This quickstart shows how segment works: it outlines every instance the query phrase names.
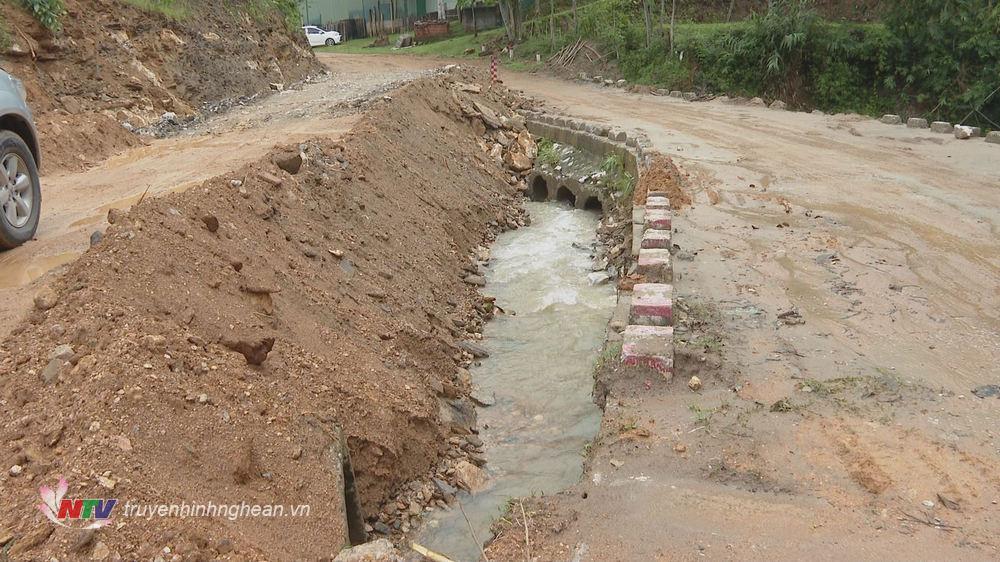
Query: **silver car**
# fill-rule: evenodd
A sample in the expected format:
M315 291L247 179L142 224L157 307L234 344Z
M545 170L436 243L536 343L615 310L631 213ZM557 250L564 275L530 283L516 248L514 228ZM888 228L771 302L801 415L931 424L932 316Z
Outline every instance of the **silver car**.
M0 250L10 249L19 246L33 237L38 226L41 203L41 195L39 175L40 153L37 134L30 110L26 103L26 90L19 80L0 69Z

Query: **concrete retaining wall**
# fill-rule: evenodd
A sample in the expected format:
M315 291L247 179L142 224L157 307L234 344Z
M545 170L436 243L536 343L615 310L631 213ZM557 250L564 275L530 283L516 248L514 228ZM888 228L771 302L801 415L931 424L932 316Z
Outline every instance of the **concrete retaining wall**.
M542 137L558 143L570 145L601 157L617 155L622 158L624 170L639 181L648 141L637 136L629 136L626 132L605 126L564 117L535 112L524 112L529 132L538 137ZM527 178L529 193L536 200L542 198L533 194L539 193L544 182L545 200L559 199L560 190L564 188L572 194L577 208L586 208L596 201L605 209L611 202L605 192L592 185L583 184L575 178L560 176L548 171L534 169Z

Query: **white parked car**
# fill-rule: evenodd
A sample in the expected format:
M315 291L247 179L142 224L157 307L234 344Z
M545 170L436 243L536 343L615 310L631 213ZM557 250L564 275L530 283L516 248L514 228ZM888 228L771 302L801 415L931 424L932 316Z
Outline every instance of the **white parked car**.
M311 47L322 46L332 46L341 43L341 34L336 31L327 31L315 26L303 26L303 29L306 34Z

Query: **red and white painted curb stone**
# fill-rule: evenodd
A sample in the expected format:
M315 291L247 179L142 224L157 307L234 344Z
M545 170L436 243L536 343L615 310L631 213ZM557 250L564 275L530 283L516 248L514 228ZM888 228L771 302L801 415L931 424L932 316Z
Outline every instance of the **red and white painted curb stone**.
M672 326L672 321L672 285L653 283L642 283L634 285L629 321L631 325Z
M643 234L641 241L640 250L643 249L670 249L671 245L671 231L667 230L646 230Z
M656 283L672 283L672 268L670 251L667 249L653 249L640 249L638 260L638 265L637 272L644 277L647 282Z
M671 327L634 325L627 325L623 333L622 362L626 367L645 367L655 370L669 380L673 373L673 331Z
M633 240L640 239L637 262L637 273L644 277L646 282L634 285L630 306L629 323L623 332L622 363L627 367L642 367L654 370L668 380L673 377L672 286L672 264L670 252L671 242L672 215L667 193L660 191L650 191L647 196L643 210L633 217L633 228L643 230L633 233ZM642 217L641 224L634 219Z
M646 208L644 216L645 229L666 230L671 230L671 214L669 209L652 209Z

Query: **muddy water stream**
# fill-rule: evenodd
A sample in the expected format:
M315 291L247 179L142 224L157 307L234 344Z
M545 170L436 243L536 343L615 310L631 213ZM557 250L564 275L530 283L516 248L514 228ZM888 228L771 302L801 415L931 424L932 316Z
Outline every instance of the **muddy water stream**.
M586 249L594 242L598 214L551 203L526 203L533 219L533 226L502 234L493 246L485 293L493 296L509 315L500 315L486 326L483 343L492 355L471 369L474 381L486 394L495 393L496 405L479 409L480 436L485 443L491 487L474 495L462 494L458 497L480 542L491 538L489 527L511 497L557 492L575 483L581 475L584 448L597 432L601 413L591 401L592 368L603 342L604 331L615 305L613 285L589 286L587 278L592 262ZM480 551L457 504L450 510L429 514L418 542L457 561L479 560Z

